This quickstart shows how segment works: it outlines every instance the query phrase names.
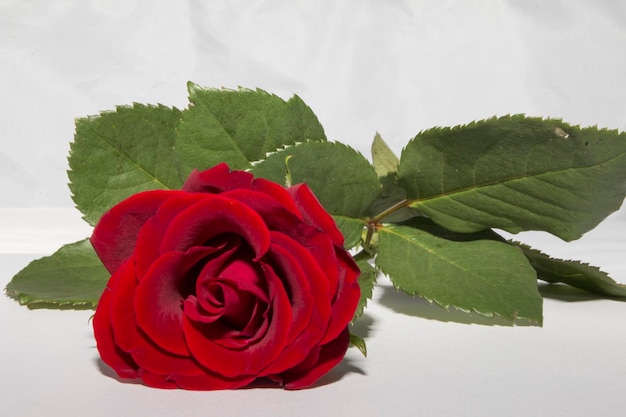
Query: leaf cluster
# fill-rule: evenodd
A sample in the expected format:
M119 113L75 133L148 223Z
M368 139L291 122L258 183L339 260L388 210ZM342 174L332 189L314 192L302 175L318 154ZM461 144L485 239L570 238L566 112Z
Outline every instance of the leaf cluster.
M537 288L537 279L569 285L611 297L626 297L626 288L595 267L573 261L556 260L521 243L504 240L497 230L515 233L527 230L542 230L568 241L577 239L619 208L626 195L626 135L617 131L575 127L559 120L510 115L450 128L434 128L416 134L397 157L377 133L373 141L371 161L342 143L328 141L315 114L297 95L286 101L262 90L205 89L189 83L189 107L183 110L168 107L136 104L78 120L69 158L70 188L77 207L92 226L112 206L138 191L179 188L192 169L206 169L222 162L285 185L306 182L337 223L362 272L360 280L362 298L354 318L361 316L382 271L398 289L442 306L491 317L542 323L542 298ZM34 262L17 274L7 288L8 295L29 306L94 307L108 277L86 240L68 245L51 256ZM354 335L354 344L365 352L364 342Z

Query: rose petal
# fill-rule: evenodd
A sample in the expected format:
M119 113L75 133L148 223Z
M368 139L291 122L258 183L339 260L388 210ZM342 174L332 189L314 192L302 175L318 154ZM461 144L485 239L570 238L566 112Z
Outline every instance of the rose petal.
M294 228L290 236L295 240L312 255L323 272L327 283L327 295L329 302L333 302L336 296L339 284L339 278L338 263L336 251L336 247L332 242L327 234L310 227L304 227Z
M274 182L261 178L255 178L252 183L252 190L254 190L263 193L277 201L281 205L302 220L302 215L298 207L289 191L280 185Z
M160 247L161 254L172 251L184 251L193 246L201 245L218 235L232 233L242 236L254 252L256 259L260 258L268 250L270 242L269 232L262 218L254 211L242 203L235 200L207 194L203 199L184 210L173 219L163 237Z
M200 194L193 194L182 192L172 192L170 198L161 205L153 217L147 220L137 236L137 243L134 254L136 273L140 281L152 264L157 260L161 253L158 242L161 242L168 227L175 217L191 205L201 200L205 197Z
M242 171L231 171L227 164L222 163L212 168L201 172L194 169L188 177L182 188L183 191L209 193L217 194L225 191L240 188L250 188L252 182L254 178L252 174Z
M268 304L269 298L264 284L259 278L262 273L258 266L240 259L236 259L228 265L220 275L220 280L228 285L222 285L224 298L223 320L236 329L243 330L248 326L257 305L257 300L264 304Z
M266 285L260 278L262 271L258 269L256 265L244 260L235 258L217 272L203 270L201 278L197 280L196 287L197 306L189 312L192 320L206 323L210 323L219 319L235 331L240 332L247 328L259 302L266 306L269 301ZM207 263L212 266L213 261Z
M254 299L246 300L251 304L247 306L246 323L240 325L236 328L226 315L224 309L211 315L205 309L201 308L196 298L192 296L185 300L185 311L186 317L200 325L206 338L225 348L239 350L255 343L266 335L269 324L268 314L269 306L258 299ZM237 305L241 304L239 300L233 300Z
M219 319L224 308L223 301L216 300L215 288L214 285L221 285L219 278L222 271L240 247L240 240L230 237L229 243L222 252L207 260L199 273L195 283L195 295L191 295L185 300L183 311L194 321L204 323L211 323Z
M178 252L171 252L162 256L153 264L137 287L133 306L136 316L137 325L144 331L149 338L161 348L178 355L189 355L182 329L183 303L185 298L195 290L196 276L189 276L189 272L194 269L199 261L220 250L220 248L202 247L195 247L186 253Z
M266 303L269 302L268 286L263 275L263 271L258 264L245 259L240 259L234 258L223 270L219 276L221 280L230 282L238 289L246 292Z
M279 270L278 274L283 279L290 295L292 305L293 321L288 341L288 345L280 356L263 371L263 375L279 373L296 365L309 355L311 349L319 345L327 330L331 309L327 283L323 272L311 254L294 241L288 237L274 232L271 237L273 242L267 260Z
M236 259L227 266L225 257L221 256L212 260L204 267L196 284L196 296L190 296L185 300L184 311L190 320L204 324L203 329L208 338L225 347L243 347L254 343L265 335L269 324L267 314L269 299L265 278L260 279L260 271L255 270L254 265L244 265L246 261ZM238 309L248 311L248 318L245 327L237 329L228 323L228 315L241 313ZM239 302L233 293L242 293L251 304L245 309L241 309Z
M125 260L129 258L134 249L138 234L140 229L148 219L154 215L163 202L170 198L174 192L165 190L156 190L138 193L119 203L103 215L94 230L90 240L96 252L109 272L114 273Z
M332 312L328 329L325 337L321 343L325 343L335 338L352 319L356 310L360 297L360 287L358 283L358 278L360 274L360 270L352 258L346 251L341 248L337 248L337 258L339 274L339 284L336 296L333 302Z
M337 227L335 222L331 215L324 209L307 184L298 184L287 189L306 222L328 233L335 245L343 246L344 240L343 234Z
M110 304L111 290L110 288L117 279L117 275L113 275L99 300L93 320L94 335L97 343L97 348L103 361L112 368L121 378L130 378L135 379L138 375L138 367L130 355L119 348L115 343L110 318Z
M299 213L294 213L285 208L281 203L272 197L258 191L243 189L237 189L221 193L222 197L233 199L241 202L259 214L263 219L270 230L290 231L303 223Z
M291 370L281 375L285 388L292 390L306 388L310 386L336 366L344 357L348 347L350 335L347 326L338 336L337 338L321 347L320 351L312 354L317 356L315 364L312 366L304 369L299 367Z
M135 278L131 259L120 267L120 274L110 294L110 321L115 343L121 350L131 355L138 367L139 376L145 370L159 374L167 374L175 371L181 374L194 374L198 372L199 365L190 358L171 354L159 347L142 333L136 324L133 308L135 292L137 287L137 283Z
M240 388L248 385L257 378L253 375L240 375L235 378L226 378L220 375L211 373L207 371L202 371L199 367L197 373L188 375L176 373L162 375L151 372L145 371L141 373L141 379L147 385L155 388L170 389L180 388L190 390L219 390Z

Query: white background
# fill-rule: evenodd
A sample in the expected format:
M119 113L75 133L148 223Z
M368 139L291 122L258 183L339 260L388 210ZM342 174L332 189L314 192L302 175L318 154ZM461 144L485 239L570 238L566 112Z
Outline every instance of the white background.
M0 284L3 288L11 277L31 260L88 235L67 189L66 160L74 130L74 119L135 102L186 107L186 81L209 87L258 87L287 98L296 93L316 112L330 139L347 143L368 156L372 136L379 131L397 153L419 130L512 113L557 117L576 124L626 129L626 3L613 0L510 1L378 0L254 1L0 0ZM382 280L373 301L355 331L368 337L369 357L363 360L352 348L344 361L314 389L296 392L261 389L205 393L157 390L118 382L105 367L99 366L89 320L91 312L27 310L6 297L0 297L0 416L15 416L88 414L93 416L348 415L618 416L626 410L626 304L545 288L544 327L511 327L433 307L395 292ZM601 266L619 280L626 283L626 266L624 262L626 214L623 209L581 240L568 245L538 233L518 237L559 257L583 259Z

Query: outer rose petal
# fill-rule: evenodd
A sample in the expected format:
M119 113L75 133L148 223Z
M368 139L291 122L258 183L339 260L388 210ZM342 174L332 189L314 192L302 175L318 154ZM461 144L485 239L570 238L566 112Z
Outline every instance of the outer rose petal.
M177 215L193 204L206 198L201 194L193 194L180 191L171 191L171 197L160 206L154 216L147 220L139 232L137 238L137 242L134 254L136 275L140 281L144 275L153 263L157 260L161 253L158 242L161 242L168 226Z
M261 192L271 197L278 202L285 208L296 215L300 219L302 219L302 215L299 209L288 190L278 184L262 178L256 178L252 184L252 189L256 191Z
M133 270L132 258L120 267L118 277L110 293L110 323L113 333L115 343L118 348L132 356L133 360L137 364L139 377L146 370L153 373L162 374L174 372L182 374L193 374L197 372L198 365L188 357L170 354L155 344L140 331L136 324L134 311L132 307L135 296L137 285Z
M95 228L90 240L96 252L109 272L114 273L124 261L129 258L134 249L138 234L140 229L147 220L154 215L163 202L172 196L172 191L157 190L138 193L119 203L102 216Z
M217 194L226 191L239 188L250 188L252 182L254 178L252 174L242 171L231 171L227 164L222 163L210 169L200 172L194 169L190 174L184 184L182 190L188 192L199 192Z
M93 320L97 346L103 361L113 368L121 378L141 378L146 385L161 388L179 388L199 390L211 390L237 388L247 385L255 379L255 375L242 375L232 379L215 374L204 368L188 357L170 355L155 345L141 333L134 324L134 315L128 299L134 297L135 282L132 273L132 261L128 260L120 269L118 273L112 277L110 285L113 289L107 288L102 296ZM129 350L124 351L120 345Z
M209 380L217 380L210 386L206 385L204 389L220 389L225 387L225 382L230 387L234 381L223 382L223 378L213 376L189 358L171 355L162 350L142 335L134 323L134 313L131 307L136 284L132 271L132 261L130 260L121 266L117 274L112 277L111 289L107 288L103 294L94 318L94 332L101 358L123 378L141 378L146 384L163 388L172 388L176 386L166 381L156 385L157 378L151 381L150 375L167 373L169 380L175 380L178 376L186 378L194 376L202 381ZM248 384L247 379L241 386ZM200 378L204 373L208 376Z
M211 239L222 234L231 233L239 235L248 243L258 259L268 250L270 242L269 233L266 225L260 215L244 204L236 200L224 198L216 195L207 195L204 199L190 206L175 217L170 224L160 243L160 250L162 254L171 251L184 251L193 246L202 245Z
M217 194L233 190L246 190L246 189L258 191L271 197L277 201L285 208L301 218L301 215L289 192L283 187L276 183L260 178L254 178L253 175L242 171L231 171L227 165L223 163L202 172L193 169L182 188L183 191L196 193L200 192Z
M275 232L273 236L274 243L270 251L272 264L284 281L290 293L293 314L292 323L287 346L278 358L262 371L264 375L277 374L298 365L310 354L311 350L319 345L327 330L330 313L330 301L328 294L326 282L323 278L323 273L311 255L294 241Z
M339 246L343 246L344 238L340 230L338 229L334 220L322 206L317 198L306 184L298 184L287 189L303 216L306 222L319 228L329 234L334 244Z
M322 342L325 343L334 338L340 333L345 325L351 321L357 308L360 296L360 287L357 280L360 274L360 270L350 255L344 249L337 249L337 258L339 273L339 285L333 304L329 327L326 336Z
M344 251L344 249L334 245L327 234L314 229L313 233L309 232L305 236L298 234L292 237L296 240L314 257L321 268L328 283L328 292L327 296L330 303L333 303L336 296L339 285L339 266L337 258L338 251Z
M286 389L300 389L309 387L321 377L327 373L339 363L344 357L349 345L350 334L347 327L339 335L336 339L327 344L321 346L319 353L314 353L317 357L315 364L310 367L302 369L297 368L288 372L284 373L280 376Z
M234 389L244 387L248 385L257 378L253 375L243 375L237 378L231 379L226 378L220 375L214 375L200 371L196 374L192 375L172 374L162 375L149 372L142 372L141 377L142 381L147 385L152 387L168 389L179 388L190 390L215 390Z
M270 230L276 230L289 232L303 225L301 214L298 212L294 213L288 210L278 201L272 197L264 193L254 190L240 189L223 192L220 196L233 199L241 202L255 211L261 216Z
M113 275L99 300L95 314L93 319L94 335L97 341L97 348L103 361L115 370L118 375L123 378L130 378L134 379L138 377L138 367L130 355L122 350L115 344L113 332L110 319L110 303L111 289L108 287L114 283L118 276Z

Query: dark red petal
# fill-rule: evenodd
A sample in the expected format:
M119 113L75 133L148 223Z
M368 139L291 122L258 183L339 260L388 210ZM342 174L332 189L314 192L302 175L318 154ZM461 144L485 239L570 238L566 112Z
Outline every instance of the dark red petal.
M135 379L138 375L138 367L130 355L123 351L115 344L110 317L110 299L111 291L109 287L118 278L114 274L111 278L98 303L97 307L93 320L94 334L97 344L97 348L103 361L112 368L113 368L118 375L123 378L130 378Z
M182 192L174 192L171 197L161 205L156 213L149 219L146 222L139 232L137 239L134 256L135 262L135 270L138 278L140 281L147 271L160 255L159 245L169 225L176 216L190 206L205 198L205 196L200 194L193 194Z
M156 190L138 193L119 203L103 215L95 227L90 240L96 252L109 272L114 273L125 260L129 258L134 250L139 230L149 218L153 216L163 202L172 196L175 191Z
M263 375L269 375L282 372L298 364L307 357L312 349L320 344L327 331L331 309L327 283L323 272L310 254L296 242L285 236L278 233L273 233L272 238L273 242L268 260L277 270L289 292L292 305L293 317L292 330L289 336L288 344L281 356L263 371Z
M193 374L182 374L175 372L171 374L158 374L147 371L142 372L140 376L143 382L147 385L156 388L170 389L177 388L192 390L215 390L234 389L246 386L255 380L255 376L247 375L241 375L235 378L226 378L220 375L211 373L198 368L198 372Z
M223 250L208 259L198 274L195 284L195 288L194 295L189 295L186 299L183 306L184 314L188 315L191 320L204 323L211 323L218 320L223 310L223 303L215 302L214 284L220 285L218 278L223 269L240 247L240 239L225 239L228 243L224 245Z
M220 375L214 376L207 374L188 376L184 375L175 375L172 377L180 388L190 390L214 390L235 389L244 387L253 382L257 378L253 375L239 375L234 378L226 378Z
M316 230L312 232L308 231L305 236L300 233L294 237L307 251L309 251L322 270L326 279L328 292L327 296L330 303L332 303L336 296L339 284L339 274L336 247L332 242L327 234Z
M195 170L189 175L182 188L183 191L192 192L197 192L217 194L222 192L238 188L250 188L253 179L253 175L244 171L231 171L227 164L222 163L210 169L200 172Z
M290 231L297 227L303 223L299 213L295 214L289 210L277 200L270 196L259 191L243 189L237 189L222 193L221 197L230 198L242 202L260 215L267 225L270 230Z
M232 284L232 288L235 288L239 292L245 292L256 299L260 299L264 302L269 302L269 296L267 293L267 283L264 282L263 272L258 264L245 259L235 259L228 264L220 274L220 280ZM228 300L225 300L226 310L233 307L228 305Z
M312 354L317 356L317 361L313 366L305 368L296 368L282 374L281 376L286 389L300 389L309 387L321 377L327 373L343 359L348 348L350 335L347 326L334 340L322 346L319 353L315 352Z
M131 355L138 367L139 374L145 370L158 374L168 374L174 372L185 374L197 374L198 364L188 357L170 354L151 341L137 326L135 320L135 314L133 309L135 293L137 287L137 283L134 273L131 259L120 267L120 275L110 293L110 310L111 324L115 344L122 350Z
M215 372L231 378L240 375L255 375L275 359L283 350L288 337L292 317L288 296L279 279L270 271L264 271L268 285L268 292L270 296L270 315L267 330L264 336L253 343L249 343L243 348L230 348L225 345L223 340L212 340L209 332L205 332L205 326L184 316L184 329L188 346L193 357L205 367Z
M344 238L331 215L324 209L307 184L298 184L287 189L303 216L306 222L328 233L335 245L343 246Z
M205 195L205 198L189 207L174 218L167 229L160 246L161 253L173 251L185 251L192 246L203 245L211 239L222 234L232 233L243 237L254 252L257 259L261 257L268 249L270 243L269 232L261 216L241 202L232 199L228 199L215 195Z
M274 182L261 178L255 178L252 184L252 189L268 195L278 202L284 207L299 218L302 219L302 215L298 207L294 201L291 194L282 186Z
M360 270L350 255L342 248L337 248L337 257L339 274L339 285L336 296L333 302L330 324L325 337L322 342L325 343L335 338L352 319L357 308L360 296L360 287L357 280L360 274Z
M259 278L262 273L256 264L243 259L234 258L216 275L203 277L197 281L196 294L199 309L195 308L189 311L195 316L190 316L191 320L209 323L218 319L226 324L231 328L239 332L247 328L259 302L265 305L270 302L265 283ZM205 312L204 317L201 312Z
M134 307L137 325L144 331L149 338L161 348L175 354L189 356L182 329L183 303L186 296L185 292L190 292L194 290L196 277L189 277L188 273L196 266L197 262L214 252L214 248L206 248L198 247L187 253L177 252L171 252L162 256L153 264L137 287L134 299Z
M196 284L196 296L189 296L184 302L184 313L191 320L199 324L203 324L203 331L208 338L225 347L241 347L255 343L265 335L268 325L268 304L270 300L264 276L260 277L263 271L257 270L256 265L242 259L236 259L227 264L225 256L221 255L217 258L211 259L202 270Z
M118 269L118 277L114 286L111 286L110 315L113 332L116 345L129 354L134 342L138 337L133 308L134 295L137 283L134 273L132 257Z

